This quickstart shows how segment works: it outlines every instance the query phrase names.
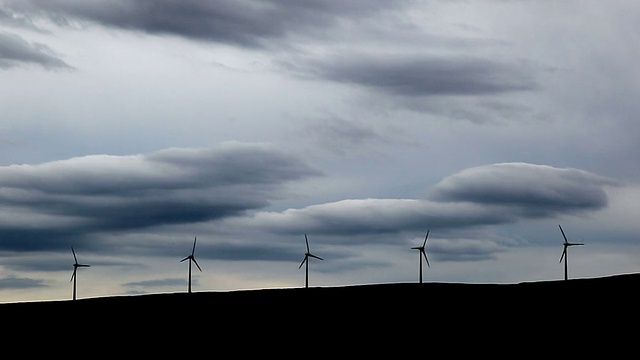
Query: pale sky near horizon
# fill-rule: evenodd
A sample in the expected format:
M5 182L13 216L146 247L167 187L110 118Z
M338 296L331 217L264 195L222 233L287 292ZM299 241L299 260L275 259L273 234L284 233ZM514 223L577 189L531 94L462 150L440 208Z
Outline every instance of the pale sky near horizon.
M71 299L74 248L80 262L92 266L78 269L78 298L187 291L187 257L197 236L195 257L203 271L192 268L193 292L304 286L305 233L312 253L324 259L310 259L310 287L419 281L418 247L430 231L426 249L430 267L423 263L423 282L507 283L563 279L561 224L569 241L586 244L569 248L569 278L594 277L636 272L640 269L640 225L637 220L640 197L640 120L640 67L640 1L548 1L519 0L438 1L164 0L0 0L0 302Z

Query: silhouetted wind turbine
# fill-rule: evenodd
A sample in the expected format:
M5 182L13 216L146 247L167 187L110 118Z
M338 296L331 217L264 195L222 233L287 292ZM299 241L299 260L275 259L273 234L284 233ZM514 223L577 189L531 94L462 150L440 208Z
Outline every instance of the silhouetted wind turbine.
M180 262L182 262L186 260L189 260L188 274L188 293L191 293L191 281L192 265L192 261L197 266L200 271L202 271L202 270L195 259L194 254L196 245L196 241L197 237L194 237L194 242L191 254L181 260Z
M562 262L564 258L564 279L568 281L567 255L568 257L567 248L570 246L581 245L585 245L582 243L569 243L561 226L559 224L559 227L564 239L563 247L563 251L560 260L560 262Z
M429 229L427 232L422 246L412 247L412 249L419 250L419 272L420 270L419 277L419 282L422 283L422 258L424 257L425 260L428 266L430 267L430 266L426 253L425 248L429 234Z
M76 255L74 250L72 246L71 248L74 258L73 271L70 282L71 281L73 281L73 300L76 300L76 296L77 276L77 269L80 267L90 267L90 265L86 264L82 264L78 263Z
M305 274L305 288L308 288L308 276L309 262L308 258L311 257L321 260L323 260L323 259L317 256L310 253L308 239L307 240L307 235L305 233L306 250L307 248L304 258L299 267L299 268L303 267L301 266L306 263Z

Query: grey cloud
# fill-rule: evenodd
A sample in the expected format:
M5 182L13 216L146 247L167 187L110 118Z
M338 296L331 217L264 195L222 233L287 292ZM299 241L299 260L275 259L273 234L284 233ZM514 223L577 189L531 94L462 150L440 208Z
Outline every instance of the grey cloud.
M331 144L334 147L339 144L338 148L350 147L357 148L360 144L370 142L375 142L382 136L374 131L374 129L369 126L362 124L358 124L342 119L333 117L323 119L309 126L311 134L317 134L323 139L327 139L327 145Z
M428 243L428 256L434 255L433 257L439 261L477 261L491 259L495 258L495 254L506 251L506 247L496 242L489 240L465 239L457 239L433 240Z
M68 194L75 195L108 195L112 193L121 194L126 193L143 195L151 190L161 191L197 189L212 187L261 184L268 185L318 174L299 160L286 154L267 144L244 144L230 142L220 147L209 149L170 148L153 153L126 156L92 155L34 165L13 165L0 168L0 189L28 190L31 194L35 192L62 196ZM26 201L24 195L19 201Z
M230 239L226 236L211 235L207 236L198 236L195 256L201 267L208 267L207 262L226 261L264 261L287 262L301 262L305 249L304 236L302 232L291 236L284 236L262 231L251 233L251 228L244 227L237 233L244 233L244 235ZM160 246L163 244L154 244L153 248L144 248L145 255L153 255L176 258L175 244L168 246ZM334 259L340 259L350 256L350 251L343 249L338 250L324 249L322 253ZM193 238L190 243L187 239L183 245L181 254L187 255L191 249ZM215 228L225 228L222 224L218 224ZM314 235L309 235L309 241L313 241Z
M308 232L332 235L385 234L412 231L423 231L428 228L444 231L510 223L529 218L550 217L559 214L575 214L603 209L607 204L607 197L602 187L618 185L617 181L577 169L562 169L546 166L521 163L503 163L472 168L446 178L431 189L427 199L351 199L276 212L259 212L252 218L239 220L243 223L270 231L290 234ZM364 241L371 242L371 238L362 239L356 236L347 240L354 242Z
M607 206L607 196L602 187L619 185L615 180L600 176L581 170L569 168L562 169L549 166L523 163L501 163L467 169L444 179L430 190L429 199L441 202L471 202L476 204L499 205L516 208L530 216L550 216L558 212L575 212L599 210Z
M168 149L145 155L121 156L95 155L35 165L13 165L0 168L0 202L4 220L0 222L0 248L16 250L36 250L43 247L56 247L67 246L96 232L109 232L138 229L175 224L185 224L219 219L266 206L272 197L277 196L281 185L287 182L321 174L299 160L267 144L229 143L214 149ZM25 222L24 217L31 218L30 222Z
M285 246L273 245L269 243L258 243L248 244L225 242L216 242L215 244L203 245L198 248L198 258L209 259L256 261L268 260L273 261L285 261L298 260L300 256L300 252L293 251L290 246Z
M17 272L35 271L39 272L62 271L70 271L69 276L71 275L73 260L73 256L70 250L70 246L63 250L64 254L57 254L53 256L44 252L35 252L28 255L30 256L21 256L17 253L2 252L2 264L4 268Z
M307 138L318 143L322 149L344 157L371 156L380 155L378 150L381 146L400 143L403 144L409 144L411 140L406 140L407 136L401 129L393 127L393 125L388 126L384 129L379 129L369 123L345 120L344 118L332 116L306 120L304 130L299 132Z
M323 60L307 59L296 62L282 63L283 67L294 69L301 76L319 78L341 83L354 84L394 95L413 97L463 95L491 95L509 92L535 90L538 86L529 73L530 69L522 68L518 65L475 57L417 55L385 56L366 56L366 54L352 54L348 56L329 57Z
M19 28L25 28L39 31L39 30L28 16L15 14L9 11L4 10L0 7L0 22L1 24Z
M36 64L48 69L64 68L68 69L72 67L66 63L57 56L54 51L45 45L37 43L29 43L20 36L4 32L0 32L0 68L6 69L26 64Z
M33 288L46 287L43 280L21 277L9 276L11 277L0 278L0 289L4 290L9 289L26 289Z
M22 226L17 226L5 223L0 224L0 249L4 250L21 251L38 251L46 248L67 249L78 241L83 239L88 229L84 228L60 228L43 226L35 222Z
M529 104L522 103L522 101L512 99L507 96L471 97L449 97L413 97L395 98L394 102L399 107L417 112L422 114L427 113L446 119L470 121L477 124L524 123L538 123L550 121L553 117Z
M195 0L118 0L114 1L98 0L80 2L63 0L22 0L6 2L13 12L40 13L61 23L76 19L98 23L105 26L154 34L170 34L193 39L217 42L253 48L263 47L268 41L285 39L289 35L315 31L328 28L338 19L350 16L360 17L401 6L406 1L397 1L391 2L379 0L364 2L349 2L334 0L316 2L312 1L284 0L213 0L209 1Z
M423 231L428 227L434 229L460 228L509 222L515 221L516 217L495 207L481 206L469 203L439 203L425 200L407 199L349 199L330 203L315 205L300 209L288 209L282 212L261 212L248 222L252 225L267 229L270 231L290 234L306 232L333 235L351 235L399 233L405 231ZM356 241L371 242L372 238L349 237L348 241Z

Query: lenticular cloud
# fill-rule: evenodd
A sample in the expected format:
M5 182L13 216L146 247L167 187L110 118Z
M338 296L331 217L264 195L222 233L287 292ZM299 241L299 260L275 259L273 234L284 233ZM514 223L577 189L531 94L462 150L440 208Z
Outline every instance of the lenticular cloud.
M272 198L279 195L282 185L287 182L320 174L300 160L267 144L226 143L216 148L197 149L189 148L171 148L148 154L124 156L93 155L33 165L16 165L0 167L0 227L0 238L8 239L19 238L37 245L40 239L51 239L58 234L62 237L80 236L94 232L117 231L214 220L241 214L246 211L267 206ZM18 213L22 219L30 219L28 223L24 221L15 221Z
M500 163L467 169L444 179L430 190L429 199L441 202L471 202L480 204L514 206L542 210L563 209L575 211L600 209L607 205L607 197L603 187L618 185L614 180L581 170L570 168L555 168L550 166L521 163Z

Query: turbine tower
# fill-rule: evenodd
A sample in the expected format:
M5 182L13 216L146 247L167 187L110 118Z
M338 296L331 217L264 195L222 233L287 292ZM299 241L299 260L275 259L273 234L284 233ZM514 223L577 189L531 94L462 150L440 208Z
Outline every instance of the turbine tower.
M559 224L559 227L564 239L563 247L563 251L560 260L560 262L562 262L564 258L564 280L568 280L568 276L567 259L568 256L567 249L570 246L585 245L582 243L569 243L561 226Z
M77 278L77 269L80 267L90 267L90 265L86 264L82 264L78 263L76 255L74 250L72 246L71 248L74 258L73 271L70 282L71 281L73 281L73 300L76 300L76 296Z
M425 248L429 234L429 229L427 232L422 246L411 247L413 248L411 249L419 250L419 282L422 283L422 267L423 269L422 262L423 256L428 266L430 267L430 266L426 253Z
M321 260L323 260L323 259L317 256L310 253L308 239L306 234L305 233L306 250L307 248L304 258L302 262L300 263L299 268L301 268L303 264L306 264L305 273L305 288L308 288L308 276L309 262L308 258L311 257Z
M194 241L192 250L191 254L187 256L180 261L181 262L188 260L189 261L188 272L188 293L192 293L191 286L192 263L193 261L200 271L202 271L202 270L195 259L194 254L196 245L196 241L197 237L194 237Z

